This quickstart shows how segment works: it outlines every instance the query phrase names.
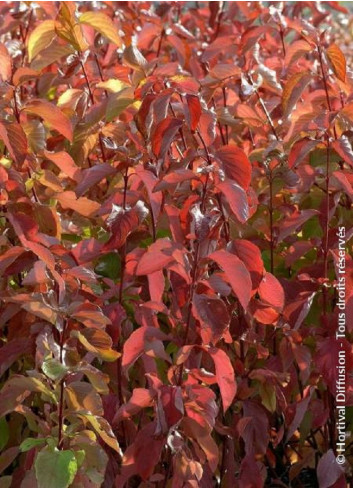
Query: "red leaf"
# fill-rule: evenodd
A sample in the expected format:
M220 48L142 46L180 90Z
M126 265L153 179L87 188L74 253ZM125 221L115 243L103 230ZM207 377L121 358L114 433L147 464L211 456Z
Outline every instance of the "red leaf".
M149 289L150 295L151 300L157 302L162 302L162 299L165 286L165 279L164 274L162 270L161 270L148 274Z
M288 428L286 439L286 441L289 441L301 423L308 409L309 403L311 399L313 393L313 389L307 388L304 394L304 398L300 401L294 405L295 410L295 414Z
M168 339L168 336L160 330L156 328L152 327L140 327L132 333L126 341L124 345L123 355L122 360L122 366L127 369L144 353L147 344L152 345L154 339L160 340L160 342Z
M150 246L146 252L141 258L138 263L135 274L139 275L148 275L157 271L161 270L174 261L172 254L174 248L172 242L167 238L158 239L158 240Z
M220 340L229 326L230 318L227 308L224 302L215 295L198 294L194 294L192 308L194 317L200 321L202 339L204 344L212 343L215 344Z
M290 168L297 167L301 162L319 143L319 141L306 138L295 143L291 149L289 156L288 165Z
M171 428L176 426L182 418L184 414L184 407L181 389L179 386L162 385L158 391L157 412L157 423L156 435L167 434Z
M163 179L154 187L154 192L164 190L173 187L179 183L189 180L198 179L198 178L192 170L184 169L178 169L163 177Z
M51 161L64 173L72 179L78 183L80 176L80 169L69 154L63 151L54 152L44 151L44 155L47 159Z
M259 287L258 292L262 300L270 305L279 311L282 311L284 304L284 292L282 287L280 283L276 277L270 273L266 272Z
M127 449L124 455L122 465L122 475L129 474L128 477L134 474L138 474L146 482L153 473L161 455L162 449L165 443L164 437L155 438L156 422L151 422L139 430L132 444Z
M78 264L82 264L90 262L96 258L100 256L103 245L99 242L93 238L89 238L81 241L71 250L71 253L74 257Z
M9 152L11 156L17 163L21 165L24 161L26 157L28 148L27 145L27 139L21 125L13 122L12 124L6 123L0 123L0 137L3 141Z
M347 137L343 136L341 138L334 140L331 144L332 147L343 160L348 164L353 167L353 155L352 146L350 142Z
M210 146L214 142L216 135L215 127L216 125L216 119L215 115L211 112L202 112L199 122L199 130L206 145L206 146Z
M155 130L152 140L152 148L153 152L158 159L164 159L177 132L182 125L182 121L171 117L167 117L167 118L158 124Z
M211 254L209 258L217 262L218 265L224 270L226 278L232 287L233 291L239 300L243 308L246 309L250 300L252 288L251 277L243 262L239 258L228 252L223 250L219 250Z
M241 223L245 223L249 218L249 209L247 196L244 190L237 184L233 182L229 181L224 181L226 182L219 183L217 187L222 193L225 197L232 211L236 217Z
M319 213L318 211L309 209L305 209L301 211L296 211L290 216L285 218L281 223L277 239L277 243L279 243L289 236L293 233L308 220Z
M243 459L240 466L239 481L239 487L250 488L256 488L263 487L265 481L262 475L265 472L260 470L260 463L255 460L255 456L252 454L247 454Z
M222 350L214 347L207 350L211 356L214 362L215 366L215 371L217 382L219 386L223 405L223 410L225 413L231 405L233 401L236 394L237 388L234 371L230 360L226 353Z
M335 366L339 365L338 361L340 352L345 351L346 372L350 372L353 367L353 354L352 345L344 338L339 340L333 337L328 337L319 342L316 354L314 356L314 361L316 362L316 366L330 390L333 396L336 396L336 383L338 379L338 370Z
M123 404L119 409L114 418L113 424L117 424L123 419L129 418L136 414L141 410L152 405L153 403L153 396L149 390L144 388L136 388L132 390L132 395L127 403Z
M188 107L189 115L188 120L189 118L189 123L191 131L196 131L200 118L202 111L200 101L198 96L191 95L187 94L186 97Z
M326 53L332 65L335 75L344 83L346 79L346 60L344 55L340 48L336 44L332 43L326 51Z
M139 226L142 221L146 216L148 211L141 200L132 208L128 209L124 209L121 207L113 204L113 209L107 220L107 224L110 229L112 235L108 242L103 246L103 251L108 251L120 248L125 242L128 235Z
M254 401L247 400L243 402L243 416L237 424L237 429L245 444L245 450L247 454L264 454L266 453L269 441L269 422L264 408L254 402Z
M31 353L32 340L29 338L16 338L11 341L0 348L0 376L2 376L6 371L21 355L25 355Z
M157 226L158 219L161 209L163 198L162 192L157 192L156 185L159 179L150 171L145 169L140 165L135 168L137 174L144 184L147 190L148 196L151 206L154 222Z
M14 262L16 261L18 257L25 253L25 249L23 247L19 246L15 246L11 248L10 248L0 256L0 276L4 275L5 270Z
M288 67L293 63L299 59L304 57L306 53L310 52L313 48L312 47L306 40L302 39L300 39L300 40L290 43L288 47L286 47L285 64Z
M55 198L59 201L60 205L65 209L71 209L85 217L90 217L96 213L100 207L99 203L84 197L77 198L75 193L72 191L66 191L55 194Z
M215 155L221 162L223 166L224 171L227 177L233 180L239 184L243 189L247 190L250 184L251 178L252 167L250 162L243 150L235 146L230 145L228 146L223 146L216 151Z
M338 188L342 189L350 198L353 203L353 190L352 185L348 179L353 174L346 172L338 171L334 171L332 174L330 181L331 184L335 183L337 187Z
M253 243L247 240L243 239L237 239L228 244L227 250L232 253L236 254L245 265L250 273L253 287L253 291L257 289L262 279L264 271L264 266L262 258L260 249Z

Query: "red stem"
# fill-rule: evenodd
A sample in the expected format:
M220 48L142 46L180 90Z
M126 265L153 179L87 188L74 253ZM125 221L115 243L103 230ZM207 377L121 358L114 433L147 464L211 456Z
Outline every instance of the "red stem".
M65 382L63 378L60 383L60 394L58 410L58 442L57 447L60 451L62 449L63 441L63 423L64 415L63 417L64 401L64 394ZM60 350L59 357L60 363L63 363L63 353L65 341L65 336L68 322L65 318L63 324L63 329L60 336L60 345L59 343Z

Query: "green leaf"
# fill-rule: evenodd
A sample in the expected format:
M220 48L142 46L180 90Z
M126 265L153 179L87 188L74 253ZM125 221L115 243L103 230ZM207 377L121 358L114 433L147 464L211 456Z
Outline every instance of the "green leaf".
M30 449L34 447L39 446L45 443L47 441L43 438L27 438L21 443L20 448L19 446L21 452L26 452L30 450Z
M39 489L40 488L66 488L73 482L78 468L77 460L75 454L72 450L63 450L61 451L56 449L52 451L48 448L44 448L41 452L38 453L35 463L35 471Z
M114 252L112 252L105 255L99 259L97 264L95 268L96 273L105 277L115 280L120 276L121 268L121 260L119 254Z
M5 417L1 417L3 418L0 418L0 450L3 450L6 446L8 442L9 438L9 427Z
M75 451L75 455L77 462L78 468L79 466L80 468L83 463L86 455L84 450L80 449L82 450L79 450Z
M63 378L66 374L68 370L68 369L57 360L55 359L49 359L44 362L42 366L42 370L47 377L54 381L56 381Z
M262 402L262 403L266 409L273 413L276 409L276 394L274 386L268 383L260 383L259 388L259 392Z
M108 123L120 115L127 107L134 103L134 99L133 90L130 88L126 88L118 93L114 93L109 96L108 101L106 108L106 119Z

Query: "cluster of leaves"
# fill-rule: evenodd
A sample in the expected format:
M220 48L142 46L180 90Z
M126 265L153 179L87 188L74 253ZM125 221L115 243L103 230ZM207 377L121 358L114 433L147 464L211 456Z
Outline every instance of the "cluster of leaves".
M2 2L0 6L0 124L1 330L0 481L2 487L295 487L345 487L345 470L335 462L336 428L335 400L338 350L345 349L347 373L353 365L353 258L339 251L341 238L352 247L353 153L351 145L353 121L353 74L345 65L351 58L353 20L337 2L180 2ZM346 300L347 338L337 341L338 307L337 275L342 258L346 266ZM347 374L347 433L352 427L353 382ZM352 438L347 439L346 457L352 463ZM341 225L346 227L345 238L336 233Z

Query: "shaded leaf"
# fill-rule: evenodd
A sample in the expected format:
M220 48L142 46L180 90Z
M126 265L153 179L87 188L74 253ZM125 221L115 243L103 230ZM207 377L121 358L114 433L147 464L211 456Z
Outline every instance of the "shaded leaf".
M114 204L113 205L112 211L107 220L107 224L111 232L111 237L103 247L103 251L115 250L121 247L125 242L129 234L136 229L147 215L148 214L148 210L142 201L138 201L136 205L132 208L125 209Z
M96 165L91 168L86 169L81 172L81 176L80 181L75 190L77 197L81 197L87 190L98 183L104 178L115 173L116 173L116 169L108 163L101 163L103 164Z
M192 308L195 319L196 318L200 321L201 329L201 335L204 344L212 343L215 344L220 340L228 327L230 322L230 317L226 306L223 301L214 295L198 294L194 294Z
M4 142L12 158L19 164L23 164L27 154L27 139L23 129L20 124L16 123L0 123L0 137Z
M86 329L80 332L76 330L71 333L72 336L78 338L78 339L86 349L86 350L96 354L101 359L108 362L116 360L120 356L118 352L117 352L112 349L112 341L109 335L102 330L92 329Z
M182 125L182 121L171 117L167 117L166 119L159 123L155 130L154 134L152 138L152 150L156 157L160 159L164 159L169 148L175 136L179 129Z
M328 450L320 459L318 463L317 470L317 474L320 488L329 488L333 486L338 479L342 476L344 472L342 467L337 463L335 454L334 454L333 450Z
M297 167L303 160L319 143L319 141L306 138L296 142L292 147L289 155L288 164L290 168Z
M344 136L340 137L342 138L336 139L331 143L331 146L344 161L352 167L353 167L353 155L352 146L348 138Z
M41 99L31 100L22 110L30 114L40 117L52 128L56 130L70 141L72 142L73 136L73 132L71 123L67 116L55 105L45 100Z

